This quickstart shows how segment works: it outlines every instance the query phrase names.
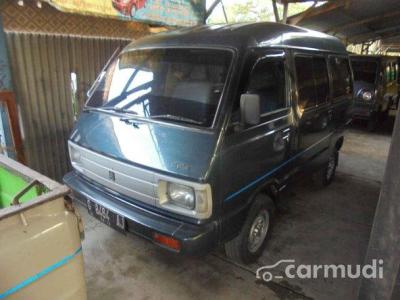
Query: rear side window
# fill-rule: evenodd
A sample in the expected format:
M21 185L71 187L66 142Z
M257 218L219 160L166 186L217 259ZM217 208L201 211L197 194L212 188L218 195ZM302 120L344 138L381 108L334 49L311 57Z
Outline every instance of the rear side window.
M256 94L260 96L260 113L264 114L278 110L286 107L285 90L285 80L284 65L283 61L278 61L265 59L260 61L253 67L248 83L246 92L252 94Z
M348 96L352 94L352 90L351 75L349 63L348 59L343 57L330 57L329 62L332 74L332 83L333 97L336 98L344 96Z
M298 93L299 94L298 103L299 107L302 109L313 107L327 102L329 97L329 80L326 61L324 57L300 56L295 57L295 65L296 69Z

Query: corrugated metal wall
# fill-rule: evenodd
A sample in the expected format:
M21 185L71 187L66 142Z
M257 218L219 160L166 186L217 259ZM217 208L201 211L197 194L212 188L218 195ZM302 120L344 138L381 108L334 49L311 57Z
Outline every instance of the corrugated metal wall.
M28 166L56 180L61 180L63 176L69 169L67 146L67 140L73 125L73 112L71 86L71 72L77 73L79 112L85 101L85 94L109 58L118 47L128 44L128 40L60 35L54 35L7 32L7 40L11 63L13 80L22 119L22 124L24 151Z

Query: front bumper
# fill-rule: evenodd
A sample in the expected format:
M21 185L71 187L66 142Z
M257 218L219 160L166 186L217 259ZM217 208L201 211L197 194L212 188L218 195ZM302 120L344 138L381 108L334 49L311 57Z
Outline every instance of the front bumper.
M181 245L181 249L178 253L192 255L202 255L207 253L214 249L218 243L218 232L216 222L211 222L200 225L191 224L174 219L143 208L134 204L121 196L117 196L109 193L96 186L73 171L65 175L63 179L66 185L70 187L72 191L72 197L86 207L86 200L89 199L125 217L127 225L127 231L145 238L154 242L153 239L154 233L158 233L172 237L180 241Z
M356 102L352 110L352 113L353 119L370 119L375 113L375 106L370 104L358 103Z

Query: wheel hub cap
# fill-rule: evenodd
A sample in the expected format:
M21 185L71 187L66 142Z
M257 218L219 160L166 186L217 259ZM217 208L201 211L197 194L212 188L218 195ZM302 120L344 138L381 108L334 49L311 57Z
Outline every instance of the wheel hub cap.
M248 250L252 253L256 252L261 246L263 243L267 234L269 226L269 215L268 211L262 209L254 220L250 230L248 241Z

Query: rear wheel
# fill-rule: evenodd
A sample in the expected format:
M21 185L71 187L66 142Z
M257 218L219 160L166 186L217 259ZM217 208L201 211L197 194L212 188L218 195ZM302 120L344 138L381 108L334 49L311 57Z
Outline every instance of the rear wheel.
M235 238L225 244L226 255L230 258L237 262L247 264L255 261L259 258L263 251L271 229L271 220L275 208L272 199L265 195L259 195L250 208L244 224L239 235Z
M336 173L336 169L338 164L339 157L339 153L336 149L330 156L328 161L320 171L315 174L314 175L314 181L319 184L317 185L327 186L333 182Z

